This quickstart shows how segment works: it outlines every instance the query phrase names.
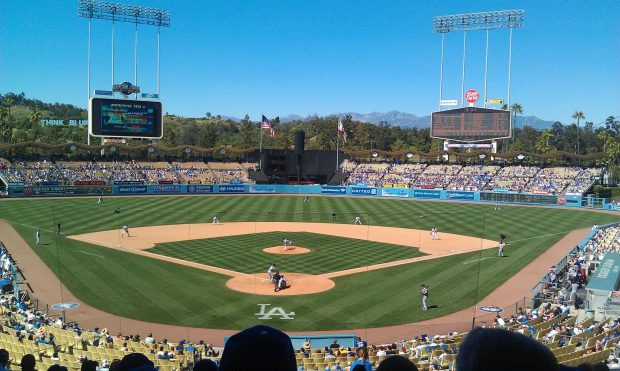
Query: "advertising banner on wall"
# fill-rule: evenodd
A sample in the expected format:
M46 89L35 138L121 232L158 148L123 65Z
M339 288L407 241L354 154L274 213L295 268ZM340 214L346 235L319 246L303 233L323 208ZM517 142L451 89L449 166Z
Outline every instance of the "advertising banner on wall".
M383 188L382 191L382 196L389 197L402 197L406 198L409 197L409 189L403 188Z
M245 186L243 185L219 185L218 188L219 193L245 193Z
M66 185L42 185L40 186L25 186L23 189L23 194L27 196L59 196L82 195L93 195L108 194L112 193L112 187L103 185L72 185L74 186Z
M439 199L441 194L441 190L423 190L418 189L414 190L413 195L416 198Z
M354 195L360 195L365 196L363 195L370 196L376 196L377 194L377 190L376 188L358 187L352 187L351 190L351 194Z
M451 191L450 191L446 191L446 196L448 199L457 200L474 200L474 192Z
M128 185L124 186L118 186L117 193L120 194L146 194L147 192L147 186L145 185Z
M181 193L181 186L179 185L167 184L156 184L158 185L153 185L153 193L156 194L168 194Z
M187 186L187 192L190 193L200 193L198 194L207 193L213 193L213 185L205 185L201 184L193 185L191 184Z
M321 189L321 193L326 194L340 194L345 195L346 193L346 187L340 186L322 186Z
M249 192L252 193L275 193L276 191L275 187L272 185L250 185L249 188Z

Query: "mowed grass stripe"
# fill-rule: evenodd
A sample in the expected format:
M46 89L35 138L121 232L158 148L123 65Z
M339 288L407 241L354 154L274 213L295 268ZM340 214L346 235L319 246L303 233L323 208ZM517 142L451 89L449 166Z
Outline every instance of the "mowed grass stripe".
M277 262L283 271L313 274L318 274L415 257L424 255L418 249L409 247L370 241L299 232L271 232L263 233L159 244L147 251L203 264L213 265L245 273L253 273L265 271L270 262ZM309 248L313 251L307 254L293 255L276 255L262 252L262 249L280 245L283 237L293 240L294 245ZM235 259L230 259L233 254Z

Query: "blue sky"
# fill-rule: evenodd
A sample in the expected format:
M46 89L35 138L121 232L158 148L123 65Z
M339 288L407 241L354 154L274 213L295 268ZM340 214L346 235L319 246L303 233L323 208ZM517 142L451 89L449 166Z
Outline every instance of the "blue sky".
M584 111L587 121L602 122L608 116L620 113L620 0L578 1L388 1L330 0L298 1L242 0L216 1L128 0L124 3L170 9L172 27L161 31L161 96L165 111L185 116L203 116L205 112L238 117L248 114L256 121L260 116L326 114L341 112L383 112L393 110L426 115L437 108L439 88L440 35L432 33L432 16L507 9L526 10L525 27L514 31L511 100L524 106L524 113L569 124L574 110ZM87 88L87 20L77 17L77 0L0 0L0 92L25 92L27 96L51 102L65 102L86 108ZM111 89L111 22L93 19L92 38L92 89ZM488 98L506 98L508 47L508 31L500 30L491 33L490 44ZM143 92L154 92L156 88L156 33L153 27L139 26L138 83ZM444 99L460 99L461 83L462 34L446 34L446 61L444 67ZM116 82L133 81L133 25L116 23ZM466 75L466 88L483 89L485 32L468 32Z

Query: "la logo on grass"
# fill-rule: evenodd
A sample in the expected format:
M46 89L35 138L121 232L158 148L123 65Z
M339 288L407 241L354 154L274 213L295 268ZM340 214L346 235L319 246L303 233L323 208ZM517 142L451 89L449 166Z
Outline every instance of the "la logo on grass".
M272 304L258 304L260 308L259 313L255 313L256 316L258 316L258 319L265 319L270 320L273 316L282 317L279 319L289 320L294 319L295 312L286 313L282 307L273 307L268 311L266 311L267 307Z

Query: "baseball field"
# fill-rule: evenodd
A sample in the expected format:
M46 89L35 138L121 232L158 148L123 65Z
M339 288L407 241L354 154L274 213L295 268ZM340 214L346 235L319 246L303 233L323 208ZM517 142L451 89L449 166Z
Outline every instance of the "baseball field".
M510 206L494 212L493 205L384 199L311 196L309 203L303 203L303 196L206 196L202 197L160 197L106 198L100 206L95 198L8 200L0 202L0 219L5 219L75 296L88 305L118 316L150 322L192 327L238 329L264 321L257 315L262 303L293 314L290 319L275 316L266 322L288 331L339 330L386 326L420 321L445 315L472 306L526 266L571 231L619 221L616 215L566 209ZM276 293L267 280L267 267L275 262L289 279L290 288ZM431 310L422 311L419 292L421 283L429 285ZM503 257L497 257L497 243L500 234L506 234L509 244ZM293 249L284 253L281 242L284 237L293 241ZM439 231L439 240L432 241L429 231L434 225ZM128 225L131 237L121 237L120 227ZM35 247L35 231L41 229L41 245ZM353 225L356 216L360 215L363 225ZM220 225L210 223L216 214L220 220ZM61 223L61 233L57 236L56 225Z

